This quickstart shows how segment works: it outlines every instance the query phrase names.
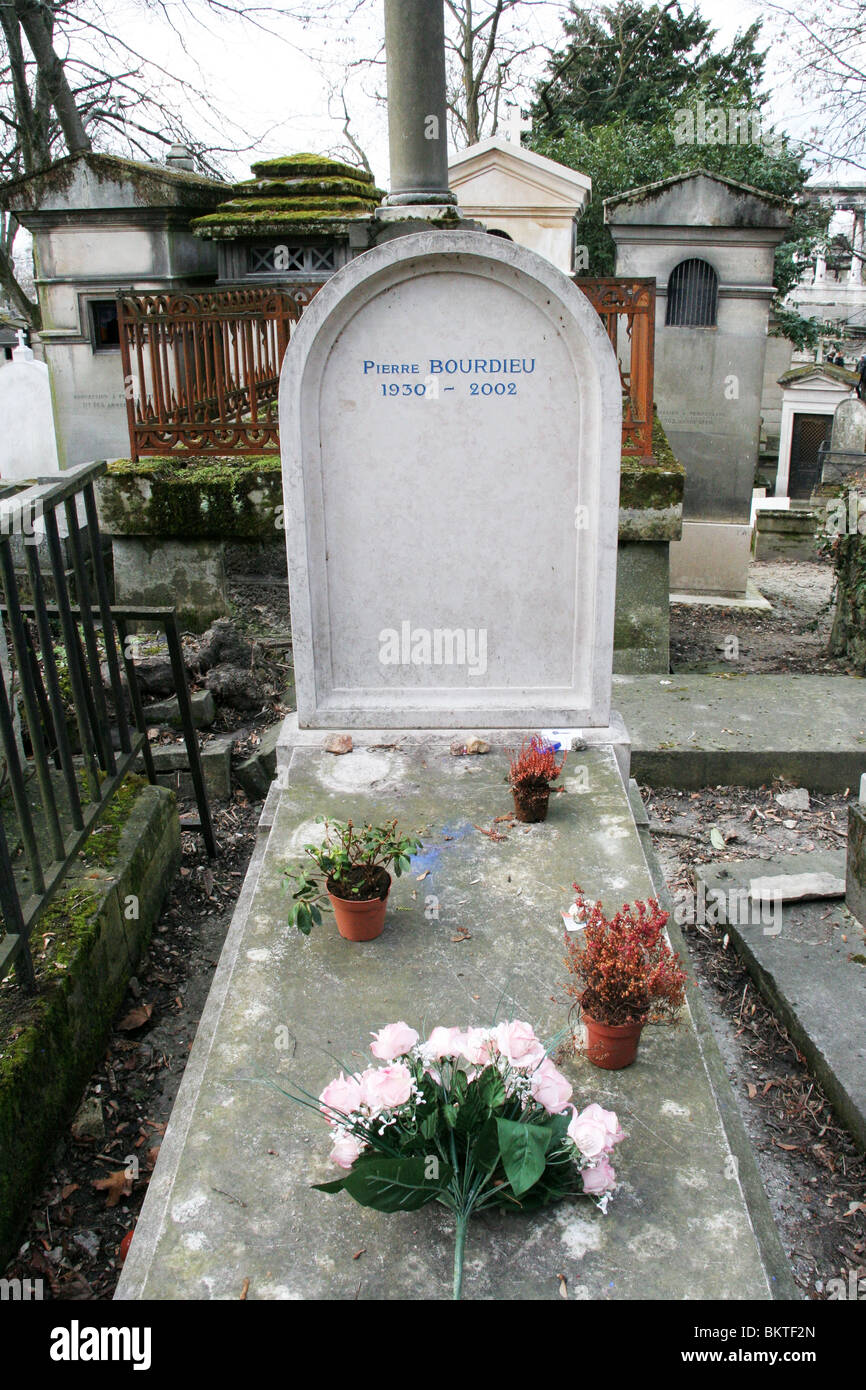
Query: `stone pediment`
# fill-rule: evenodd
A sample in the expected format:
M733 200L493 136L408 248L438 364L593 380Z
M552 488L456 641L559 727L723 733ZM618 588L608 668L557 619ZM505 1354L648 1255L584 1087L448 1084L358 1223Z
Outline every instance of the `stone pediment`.
M857 386L858 379L857 374L830 364L807 364L791 369L778 379L778 383L787 390L807 390L812 391L824 389L838 393L840 387L852 389Z
M498 136L494 136L471 146L452 157L449 163L450 188L457 194L461 206L468 209L483 208L489 211L528 208L575 212L581 210L589 200L592 181L585 175Z
M704 170L698 170L634 189L604 200L605 222L623 225L714 227L746 230L752 228L787 228L791 222L792 205L786 200Z
M28 214L47 215L86 211L97 214L104 210L147 208L209 208L226 196L226 185L191 172L101 154L87 153L64 158L44 171L7 183L0 194L2 205L16 212L23 224L28 225Z

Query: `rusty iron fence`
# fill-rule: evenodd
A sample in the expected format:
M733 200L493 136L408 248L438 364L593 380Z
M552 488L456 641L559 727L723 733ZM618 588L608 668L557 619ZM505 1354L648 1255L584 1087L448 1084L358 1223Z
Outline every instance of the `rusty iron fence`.
M301 285L294 291L264 287L167 294L118 294L118 320L132 459L156 455L259 455L279 450L278 398L280 365L291 333L313 292ZM601 318L617 356L623 388L623 457L642 458L652 456L655 308L655 280L641 279L575 277L575 281Z
M617 357L623 392L622 456L639 459L649 458L652 453L656 281L651 278L630 279L614 277L574 277L574 282L587 297L603 322Z
M118 324L132 459L174 453L204 455L261 455L279 450L278 397L280 367L292 328L300 315L303 303L285 290L263 287L182 293L118 293Z
M187 675L174 608L140 609L112 606L104 565L93 484L106 467L105 462L83 464L0 497L0 893L0 981L13 967L21 984L30 991L36 986L30 937L126 775L141 761L151 784L157 780L135 666L136 642L127 629L130 622L146 621L161 628L166 638L199 816L182 824L202 833L209 856L217 853L191 710Z

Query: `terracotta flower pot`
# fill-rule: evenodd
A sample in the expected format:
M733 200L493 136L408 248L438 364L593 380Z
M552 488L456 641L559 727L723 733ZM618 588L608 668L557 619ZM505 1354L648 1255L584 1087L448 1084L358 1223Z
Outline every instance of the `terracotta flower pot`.
M381 897L363 900L343 898L333 891L336 886L330 878L325 886L333 909L338 930L343 939L356 942L369 941L381 935L383 930L391 881L390 875L383 869L382 874L383 891Z
M536 823L544 821L547 815L550 793L550 786L545 787L524 789L512 787L516 818L520 823Z
M586 1054L594 1065L604 1069L619 1070L631 1065L636 1059L641 1034L644 1024L640 1022L620 1025L607 1025L596 1021L584 1013L583 1018L586 1028L587 1037Z

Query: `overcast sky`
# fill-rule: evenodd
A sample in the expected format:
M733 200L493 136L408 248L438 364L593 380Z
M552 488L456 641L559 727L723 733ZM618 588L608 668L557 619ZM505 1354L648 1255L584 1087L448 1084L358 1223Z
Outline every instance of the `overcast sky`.
M119 0L128 13L121 31L131 36L142 52L211 90L219 102L250 135L256 148L250 153L229 158L228 169L237 177L245 176L252 158L302 150L331 151L343 143L337 108L329 119L326 72L341 89L344 62L352 57L376 51L377 5L371 6L370 16L327 38L320 33L312 38L298 25L281 25L284 41L268 37L240 23L211 17L210 31L187 23L184 28L190 51L195 53L200 73L174 42L166 26L144 16L137 0ZM378 180L387 187L388 167L386 114L373 98L376 86L384 90L384 71L348 84L354 132L371 159ZM771 46L768 79L774 121L791 134L807 136L810 127L820 123L820 108L801 91L796 91L777 58L783 49L778 39ZM699 8L719 31L719 41L727 41L762 14L767 21L766 39L773 24L771 8L754 0L701 0ZM552 14L545 18L533 16L537 34L555 37L560 27ZM236 131L216 132L213 143L234 143ZM107 6L116 15L117 4Z

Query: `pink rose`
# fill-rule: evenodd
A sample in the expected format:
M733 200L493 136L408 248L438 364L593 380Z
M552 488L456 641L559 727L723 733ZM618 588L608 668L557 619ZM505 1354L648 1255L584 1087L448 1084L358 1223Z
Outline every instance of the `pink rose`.
M332 1111L336 1111L342 1114L348 1114L359 1109L361 1102L361 1087L359 1079L354 1076L347 1077L341 1072L339 1076L329 1083L320 1095L319 1099L323 1106ZM329 1124L334 1122L329 1116Z
M480 1028L469 1028L461 1036L459 1042L459 1050L462 1056L473 1065L482 1067L488 1065L492 1059L494 1044L488 1031Z
M564 1111L572 1096L572 1086L548 1058L545 1058L531 1077L530 1087L532 1098L550 1114L559 1114Z
M350 1169L363 1150L363 1144L355 1135L345 1134L336 1140L329 1156L331 1162L345 1169Z
M598 1122L604 1125L606 1133L605 1151L610 1152L616 1144L620 1142L625 1136L616 1116L615 1112L606 1110L596 1103L591 1103L582 1113L582 1118Z
M431 1060L437 1060L443 1057L455 1057L460 1055L463 1038L461 1030L456 1027L437 1026L432 1031L425 1044L425 1052Z
M586 1158L591 1159L598 1157L608 1150L608 1131L604 1120L588 1113L592 1106L579 1114L573 1106L573 1116L566 1133Z
M612 1191L616 1184L616 1176L612 1167L606 1158L602 1158L594 1167L582 1169L580 1173L583 1184L583 1189L586 1194L600 1196L607 1192Z
M512 1066L521 1069L536 1069L544 1058L544 1048L535 1035L531 1026L527 1023L515 1020L509 1023L502 1023L495 1029L495 1040L501 1052Z
M397 1107L407 1102L412 1094L412 1077L408 1068L402 1063L396 1063L377 1069L369 1069L361 1075L361 1100L373 1113Z
M371 1045L370 1050L377 1059L384 1061L391 1061L408 1053L419 1040L419 1034L404 1022L400 1021L383 1027L374 1037L374 1041Z

